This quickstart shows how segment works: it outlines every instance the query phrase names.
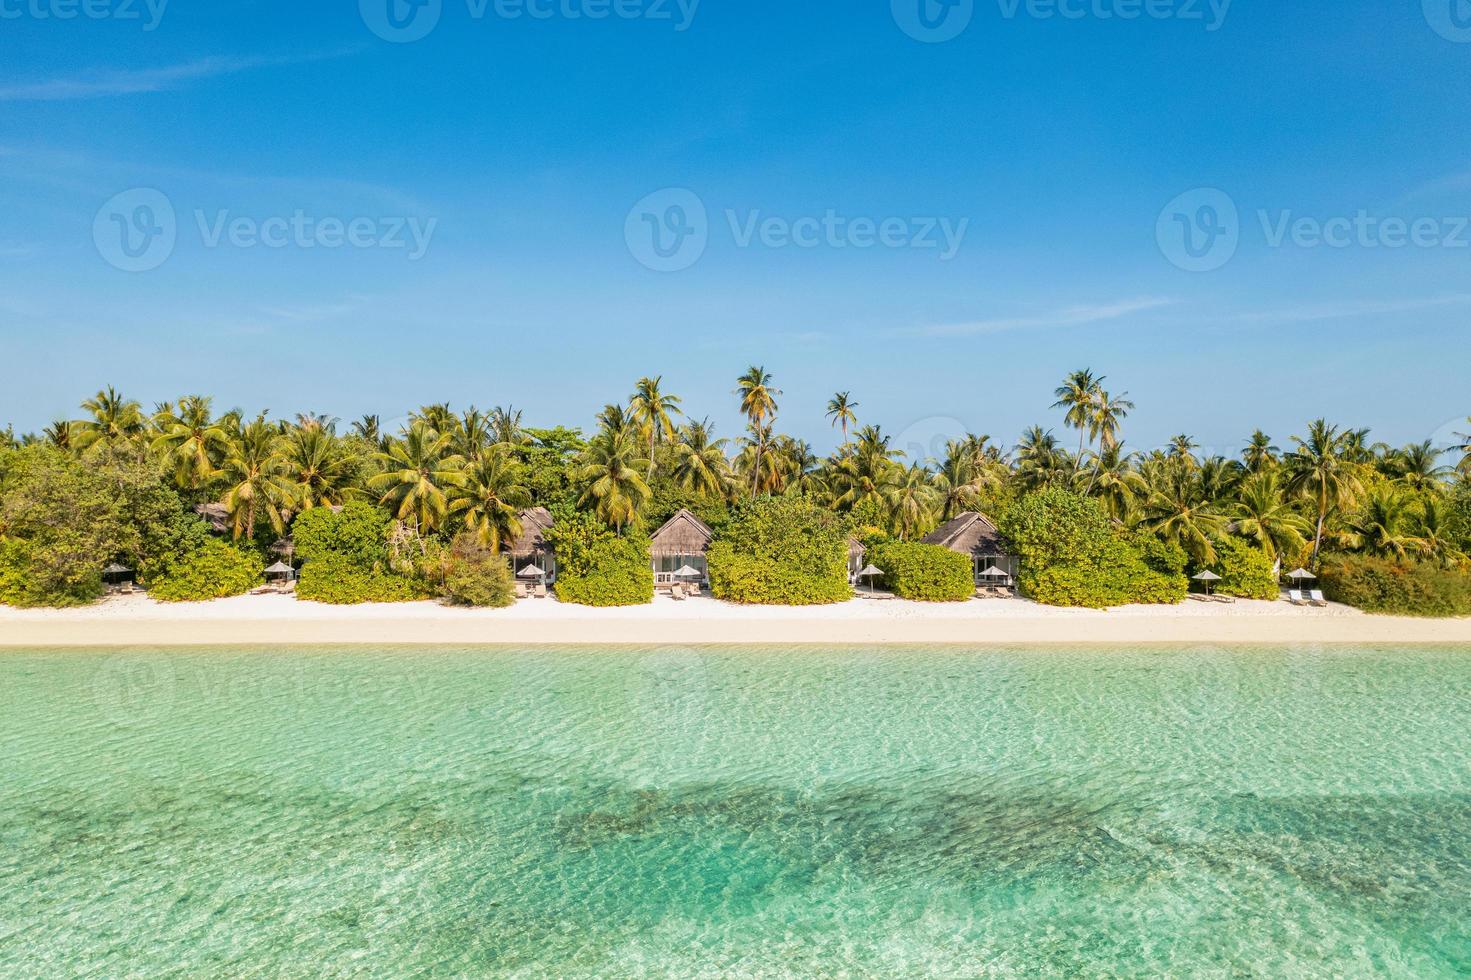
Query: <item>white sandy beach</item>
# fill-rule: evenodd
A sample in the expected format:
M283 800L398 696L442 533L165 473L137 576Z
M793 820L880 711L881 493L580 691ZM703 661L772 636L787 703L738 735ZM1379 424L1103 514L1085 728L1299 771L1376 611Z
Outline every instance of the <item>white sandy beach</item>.
M548 645L746 643L767 644L1100 644L1179 643L1248 644L1378 643L1471 643L1471 619L1427 620L1369 616L1346 607L1304 608L1284 602L1186 603L1172 607L1129 607L1108 611L1054 609L1019 600L987 600L947 605L861 598L841 605L809 608L743 607L705 598L677 602L661 595L651 605L617 609L595 609L561 604L553 598L522 601L505 610L458 610L433 603L333 607L276 595L248 596L195 604L162 604L140 595L110 597L93 606L70 610L24 610L0 607L0 647L182 646L280 644L485 644Z

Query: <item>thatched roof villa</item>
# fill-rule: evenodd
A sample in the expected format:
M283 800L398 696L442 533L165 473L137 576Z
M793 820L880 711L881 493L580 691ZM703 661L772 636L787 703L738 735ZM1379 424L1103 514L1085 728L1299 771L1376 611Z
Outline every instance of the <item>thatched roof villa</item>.
M662 584L675 582L674 573L687 565L700 571L702 585L708 585L708 569L706 555L713 538L713 531L690 511L682 509L676 513L651 537L650 545L651 562L657 583Z
M544 537L544 532L552 527L554 522L551 512L542 506L521 511L518 516L522 529L520 534L503 550L511 556L516 571L528 564L534 564L546 573L545 582L552 583L556 576L556 560L551 547Z
M923 539L926 544L938 545L971 557L974 573L978 584L982 583L981 574L993 567L1000 569L1013 581L1019 573L1019 562L1010 552L1009 547L992 521L984 515L976 512L965 512L947 522ZM992 580L987 584L997 584Z

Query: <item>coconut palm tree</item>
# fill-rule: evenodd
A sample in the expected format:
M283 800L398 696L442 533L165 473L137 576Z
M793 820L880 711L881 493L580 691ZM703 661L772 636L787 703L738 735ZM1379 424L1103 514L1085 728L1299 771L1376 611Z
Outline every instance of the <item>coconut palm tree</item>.
M1440 458L1446 452L1434 448L1432 441L1426 440L1420 443L1410 444L1398 450L1392 450L1387 460L1389 474L1398 482L1415 491L1425 491L1440 487L1453 473L1452 469L1439 463Z
M381 448L381 421L379 415L365 415L352 423L353 432L359 437L373 445Z
M1178 543L1197 563L1212 564L1217 558L1212 539L1224 532L1227 522L1217 509L1214 502L1206 498L1196 474L1186 466L1174 465L1158 471L1163 478L1150 486L1148 495L1142 503L1140 526L1149 529L1164 541Z
M125 398L109 385L93 397L83 402L81 406L92 417L72 423L72 442L81 450L100 442L107 443L127 440L144 433L146 425L139 402Z
M64 420L57 420L46 427L42 432L42 436L47 443L56 448L63 449L72 449L72 423Z
M490 412L489 423L494 434L495 442L518 446L530 445L531 440L523 426L523 412L511 406L503 407L497 406Z
M496 442L494 430L488 416L472 406L463 413L455 428L453 443L453 451L470 463L478 460L487 447Z
M640 378L630 402L630 416L644 437L649 463L648 479L652 482L657 464L656 452L659 444L675 440L677 428L672 417L683 415L680 408L681 399L677 396L663 393L660 388L662 376L652 378Z
M827 405L826 418L830 419L832 426L841 428L844 447L848 442L848 429L850 425L857 425L855 410L860 405L851 398L851 392L845 391L836 393L829 401Z
M1106 512L1116 521L1123 522L1132 514L1138 501L1147 495L1148 488L1144 480L1134 468L1135 454L1124 451L1123 443L1107 448L1101 448L1095 456L1094 470L1086 494L1099 498Z
M1361 509L1345 522L1346 537L1352 546L1375 556L1404 560L1411 551L1423 552L1424 542L1409 531L1410 503L1408 496L1394 485L1382 484L1369 491Z
M245 425L234 419L235 431L230 434L219 468L226 490L222 501L230 516L233 534L236 539L253 536L262 512L278 535L284 533L287 512L295 505L295 492L280 451L281 438L276 427L268 423L263 415Z
M896 472L884 495L890 514L891 525L900 540L908 540L924 533L934 526L936 512L940 503L939 493L931 482L929 473L921 464L915 463L906 468L896 465L892 467Z
M748 418L749 444L754 447L751 464L747 469L751 476L751 496L756 496L759 486L765 478L762 474L771 472L763 459L771 434L771 426L766 424L768 419L774 417L778 409L776 397L782 395L781 391L773 387L771 375L761 366L751 366L745 374L739 378L736 393L741 397L740 410Z
M1135 406L1126 393L1114 397L1100 388L1095 398L1091 417L1088 423L1090 439L1096 439L1104 450L1114 449L1119 445L1122 422L1126 419Z
M599 517L621 534L624 527L636 522L653 495L641 472L647 467L635 430L627 428L616 432L605 429L590 441L577 476L588 484L580 500L582 506L592 505Z
M285 473L293 485L296 508L301 511L323 506L340 506L346 500L357 472L358 460L328 427L313 426L292 429L280 445Z
M449 513L461 515L466 529L472 533L481 545L498 554L506 542L513 541L521 532L520 511L531 505L531 494L525 485L526 469L513 455L512 447L498 443L486 450L473 460L463 472L463 481L451 490Z
M737 456L735 467L748 487L751 498L764 494L775 494L780 492L784 485L786 472L783 462L772 449L774 438L772 424L759 425L751 422L747 428L747 435L741 439L741 449Z
M1296 512L1286 500L1278 472L1268 469L1250 476L1238 488L1236 498L1229 506L1227 512L1232 521L1232 532L1253 544L1272 558L1287 557L1298 554L1306 543L1305 535L1311 531L1310 523Z
M1094 376L1091 370L1086 369L1072 372L1055 391L1056 402L1051 407L1065 409L1064 421L1066 425L1079 431L1079 445L1075 465L1080 467L1086 438L1094 422L1096 409L1102 389L1101 384L1104 378Z
M1279 450L1272 442L1271 437L1258 429L1253 432L1246 447L1241 454L1246 469L1253 474L1260 473L1277 466Z
M1194 451L1200 447L1189 435L1181 434L1173 437L1169 442L1168 457L1173 461L1191 469L1195 468L1199 464Z
M707 418L697 422L691 422L680 430L675 448L676 459L674 477L679 486L687 490L713 498L724 499L729 496L731 476L730 464L725 451L728 440L713 438L714 429Z
M932 481L939 496L942 520L950 520L964 511L979 509L982 493L1002 485L1004 468L987 451L986 444L988 437L969 435L963 439L948 441L946 445L946 455Z
M389 508L397 520L413 523L421 532L427 533L439 529L448 513L448 491L463 484L463 458L451 452L453 435L438 431L425 421L415 420L402 438L374 457L384 470L368 479L369 487L381 494L380 504Z
M1045 431L1039 426L1033 426L1022 434L1016 448L1015 475L1024 490L1033 491L1053 483L1067 480L1076 469L1049 429Z
M1348 507L1361 492L1361 484L1357 465L1345 458L1345 453L1363 439L1359 433L1345 433L1321 418L1310 423L1306 438L1294 437L1296 448L1284 458L1288 476L1285 488L1287 493L1309 500L1314 508L1315 517L1312 562L1316 568L1328 517L1334 510Z
M211 398L191 394L180 399L177 406L155 416L154 425L158 433L152 441L153 449L163 455L172 471L175 483L180 489L196 489L213 476L229 442L229 421L215 419L212 413Z
M1450 567L1467 562L1467 557L1457 543L1450 525L1449 516L1446 506L1434 497L1426 497L1421 503L1421 512L1415 524L1414 536L1418 539L1420 551L1425 558L1436 562L1443 567Z
M1471 432L1465 433L1458 432L1454 435L1461 442L1451 447L1451 451L1463 454L1456 467L1458 471L1464 474L1471 474ZM1471 425L1471 416L1467 416L1467 423Z

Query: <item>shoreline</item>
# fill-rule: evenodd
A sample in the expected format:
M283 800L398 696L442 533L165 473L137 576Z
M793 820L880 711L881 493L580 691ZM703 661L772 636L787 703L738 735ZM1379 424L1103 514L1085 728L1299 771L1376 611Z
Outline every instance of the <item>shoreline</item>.
M302 602L286 596L246 596L188 605L170 605L135 596L110 598L92 606L66 610L23 610L0 606L0 649L109 647L374 646L483 645L490 646L769 645L967 645L1050 646L1170 644L1254 645L1471 644L1471 619L1432 620L1368 615L1339 605L1315 610L1283 603L1242 601L1230 605L1192 602L1166 607L1126 607L1109 611L1057 609L1019 600L980 600L951 605L862 598L830 607L743 607L704 597L679 603L662 596L646 606L603 609L564 605L554 599L526 600L504 610L457 609L429 602L341 607Z

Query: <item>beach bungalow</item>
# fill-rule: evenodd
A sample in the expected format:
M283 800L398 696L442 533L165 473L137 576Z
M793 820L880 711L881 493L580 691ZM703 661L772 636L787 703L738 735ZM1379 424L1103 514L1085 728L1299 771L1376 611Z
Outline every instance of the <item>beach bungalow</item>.
M553 526L553 517L546 508L538 507L519 512L518 518L522 526L522 531L505 550L511 556L515 569L522 569L528 565L533 565L545 572L544 583L550 585L556 580L556 560L550 544L545 540L544 532Z
M923 543L941 546L971 557L976 585L1013 585L1019 572L1019 560L1010 554L996 526L985 515L974 512L965 512L947 522L923 539ZM1005 580L984 575L993 568L1005 573Z
M707 553L714 534L707 525L688 510L680 509L651 538L650 554L656 584L667 585L676 582L675 572L687 566L701 572L700 585L709 587Z
M866 547L857 537L849 537L848 542L848 578L851 585L857 583L860 573L865 566Z

